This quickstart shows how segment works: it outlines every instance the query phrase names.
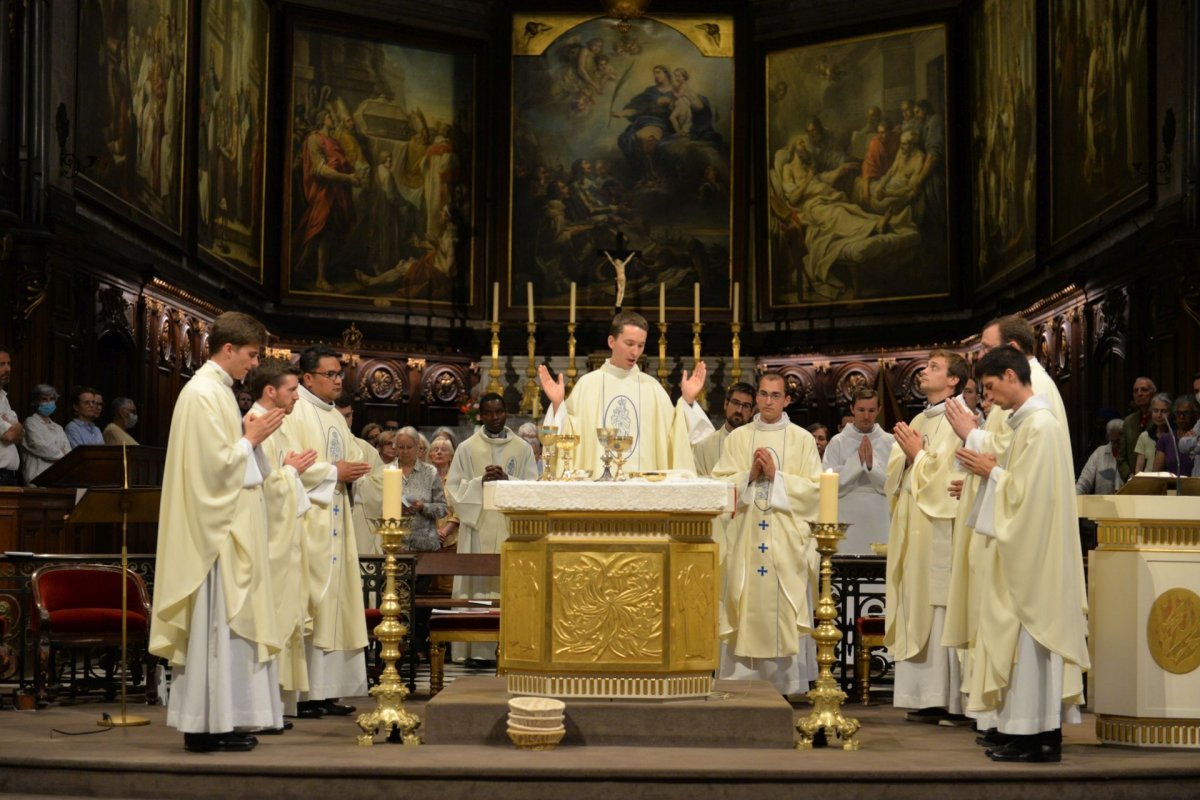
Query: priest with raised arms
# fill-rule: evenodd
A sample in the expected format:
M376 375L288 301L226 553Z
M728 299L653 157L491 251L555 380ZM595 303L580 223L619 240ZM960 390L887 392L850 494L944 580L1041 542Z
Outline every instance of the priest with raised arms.
M758 412L751 422L729 434L712 476L734 485L737 497L734 520L727 526L727 552L724 562L722 610L719 631L721 654L719 677L727 679L756 679L769 681L784 695L806 691L817 674L814 643L810 636L813 626L812 590L820 560L806 520L815 519L819 496L820 461L814 437L783 414L789 401L785 379L778 373L766 372L760 378L756 397Z
M259 445L281 426L285 413L282 408L241 416L231 386L255 367L268 336L263 324L245 314L229 311L214 319L208 339L211 356L181 391L173 410L162 488L156 561L158 568L150 630L150 653L168 660L173 672L168 701L167 724L183 732L186 749L201 752L251 750L258 740L245 730L283 727L275 657L280 647L270 575L262 483L269 470Z
M538 369L542 388L551 404L543 424L557 427L560 434L575 434L580 436L574 459L576 467L590 470L593 477L601 475L603 450L596 434L596 428L611 427L633 438L633 445L627 456L626 466L632 471L653 471L673 469L694 470L692 447L714 430L706 415L694 402L704 385L706 370L705 362L699 362L690 376L687 370L682 372L681 398L674 406L658 381L642 372L637 365L646 343L648 324L643 316L634 312L622 312L614 318L607 341L612 354L602 367L581 377L566 401L563 376L553 379L543 364Z
M973 535L986 539L975 563L980 607L967 684L969 711L993 717L1000 739L986 754L996 762L1060 762L1065 704L1069 722L1076 722L1083 690L1082 671L1088 668L1083 564L1076 511L1070 442L1047 397L1034 392L1028 358L1012 348L998 347L984 356L976 367L984 388L998 405L1010 412L1011 441L1000 456L963 447L957 454L966 469L984 480Z
M839 553L855 555L871 553L870 544L886 542L890 523L890 508L884 491L888 462L894 442L893 437L882 429L876 422L880 409L879 397L873 388L861 387L853 393L851 410L854 420L830 439L823 456L823 467L839 474L839 522L851 524L839 549Z

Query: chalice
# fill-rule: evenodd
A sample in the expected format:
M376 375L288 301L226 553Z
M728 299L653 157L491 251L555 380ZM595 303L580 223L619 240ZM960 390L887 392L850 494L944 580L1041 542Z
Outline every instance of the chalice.
M632 435L625 435L620 434L609 437L609 446L613 453L613 458L616 465L613 481L625 481L627 477L622 470L625 460L623 454L630 451L634 443L634 439Z
M573 471L572 456L573 449L578 445L580 438L577 434L561 434L556 436L556 447L562 451L563 459L562 480L571 480Z
M610 447L610 441L612 437L616 435L616 429L611 427L597 427L596 432L598 440L604 450L601 460L604 466L604 470L601 476L597 478L597 482L605 482L614 480L610 471L610 466L613 459L613 453Z
M555 453L555 447L558 437L558 426L538 426L538 438L543 447L543 471L538 480L545 481L554 480L553 458Z

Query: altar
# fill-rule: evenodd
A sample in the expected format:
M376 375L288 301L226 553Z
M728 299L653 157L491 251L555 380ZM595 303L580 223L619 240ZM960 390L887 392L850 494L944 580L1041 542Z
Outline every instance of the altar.
M672 479L655 482L637 479L623 482L542 482L508 481L488 483L484 502L506 514L510 531L501 553L501 617L498 665L510 693L571 698L648 699L684 699L708 696L718 662L719 552L711 537L713 518L732 509L732 487L719 481Z

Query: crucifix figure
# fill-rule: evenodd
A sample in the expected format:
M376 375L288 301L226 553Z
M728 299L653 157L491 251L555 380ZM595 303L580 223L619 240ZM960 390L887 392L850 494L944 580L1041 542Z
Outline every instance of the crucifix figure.
M617 232L617 248L599 250L599 254L603 255L614 268L616 273L616 290L615 309L619 312L622 307L624 294L626 286L626 267L634 258L641 255L641 251L626 249L625 238L623 232Z

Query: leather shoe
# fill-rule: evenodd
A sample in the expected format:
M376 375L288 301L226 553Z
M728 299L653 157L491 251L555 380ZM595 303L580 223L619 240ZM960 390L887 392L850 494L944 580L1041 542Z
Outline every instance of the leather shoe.
M991 728L977 736L975 740L978 745L990 748L999 748L1009 743L1015 738L1013 735L1000 733L997 729Z
M932 707L906 713L905 717L906 721L928 724L938 724L940 720L947 716L947 710L937 707Z
M333 716L347 716L355 713L357 707L346 704L340 704L333 700L320 701L320 706L323 710L325 714Z
M1015 737L1013 741L999 748L986 750L986 754L994 761L1009 763L1056 763L1061 762L1061 744L1042 741L1038 735Z
M324 705L318 701L306 701L298 703L296 717L303 719L315 719L323 717L326 712Z
M280 735L289 730L293 730L294 724L286 719L281 727L273 728L262 728L254 731L254 735Z
M203 733L184 733L184 748L192 752L244 752L254 749L258 742L257 738L248 734L226 733L221 734Z

